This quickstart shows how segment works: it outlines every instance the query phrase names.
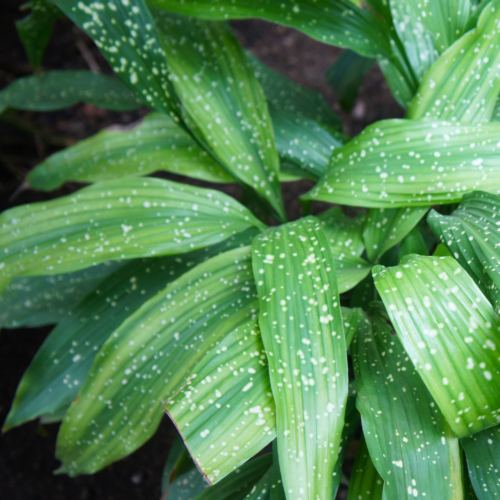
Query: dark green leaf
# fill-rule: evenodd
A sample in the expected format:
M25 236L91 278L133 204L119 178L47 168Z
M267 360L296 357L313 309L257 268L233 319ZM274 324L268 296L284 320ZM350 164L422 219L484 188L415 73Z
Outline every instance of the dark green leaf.
M170 448L166 463L165 464L162 475L162 493L169 488L170 484L174 482L176 478L178 478L195 467L194 463L190 456L189 452L185 445L181 436L177 434Z
M416 226L402 241L401 246L399 250L399 258L400 262L404 256L412 254L416 254L424 256L428 256L429 254L427 247L421 233Z
M437 121L387 120L370 125L362 134L334 152L329 167L314 189L301 198L308 200L318 200L341 204L380 208L391 208L453 203L461 200L464 194L479 189L500 193L500 170L498 163L500 156L500 123L470 124L455 124Z
M446 499L453 500L462 498L462 484L459 442L452 432L397 337L382 317L375 317L372 329L366 327L353 342L352 349L358 395L357 406L361 414L364 436L374 464L384 481L384 500L400 500L423 496L432 499Z
M245 498L245 500L270 500L271 490L273 486L274 472L275 465L273 464L271 467L256 485L252 489Z
M449 257L424 257L415 255L404 258L400 266L389 268L375 267L373 271L376 286L405 349L454 433L459 437L468 436L497 424L500 420L500 367L498 361L497 346L500 318L472 279L455 260Z
M150 256L177 254L214 244L252 226L262 228L263 224L235 200L220 192L158 179L137 180L131 177L119 180L103 182L83 189L69 196L50 201L21 206L7 211L0 215L0 239L4 247L4 257L0 265L0 289L6 285L14 275L33 275L56 274L78 270L111 259L119 260Z
M337 258L333 254L333 258L332 262L334 265L337 277L338 293L344 293L352 289L364 279L369 273L371 269L371 264L358 257L347 255Z
M165 500L193 500L199 496L208 486L204 478L196 468L195 468L176 478L170 486L168 492L168 494Z
M284 487L289 497L310 500L329 498L332 491L333 471L337 460L344 419L348 380L346 348L335 273L331 264L333 257L325 234L318 220L313 217L268 230L253 240L253 265L260 302L259 322L264 345L268 356L272 389L277 408L277 434L280 465Z
M286 500L286 496L283 485L279 463L278 445L276 439L273 443L273 481L270 496L270 500Z
M79 102L87 102L98 107L119 111L138 109L142 105L133 94L119 80L105 75L82 70L63 70L61 71L51 71L47 73L20 78L15 81L0 92L0 112L8 108L35 111L52 111L71 106Z

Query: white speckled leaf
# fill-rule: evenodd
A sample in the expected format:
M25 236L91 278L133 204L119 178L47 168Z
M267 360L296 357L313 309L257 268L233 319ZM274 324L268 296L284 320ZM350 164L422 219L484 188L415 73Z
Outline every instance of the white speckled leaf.
M162 417L162 402L176 394L187 382L197 364L207 352L230 333L256 316L258 305L251 267L250 248L245 247L224 253L197 266L149 300L123 323L108 339L97 356L76 400L66 414L58 437L57 456L63 463L61 470L71 475L94 472L129 454L151 437Z
M498 230L500 219L500 197L492 194L481 192L475 192L466 196L458 209L448 216L443 216L432 210L428 218L429 225L482 290L490 299L498 313L500 310L500 264L498 260L498 247L500 243L500 237Z
M349 481L349 484L347 500L382 500L382 496L384 483L373 464L368 451L364 437L362 436L358 449Z
M366 225L363 231L363 237L366 248L367 256L370 261L375 262L388 250L400 242L415 227L429 209L426 207L404 207L397 209L386 209L382 208L378 209L374 208L370 210Z
M473 487L478 499L479 500L494 500L500 497L500 427L496 426L476 434L469 438L462 439L461 443L466 453L469 472Z
M271 490L273 485L274 471L275 466L274 463L271 467L256 485L252 489L249 494L245 498L245 500L270 500Z
M425 257L413 255L405 258L399 266L390 268L379 266L373 269L375 284L407 353L457 437L465 437L500 423L500 366L498 362L498 346L500 338L500 318L472 279L454 259L449 257Z
M3 89L0 93L0 112L8 108L32 111L51 111L65 108L80 102L86 102L98 107L119 111L131 110L139 108L141 104L134 94L118 80L109 76L82 70L63 70L59 71L52 71L36 75L19 78Z
M259 324L270 367L271 385L277 409L277 434L281 473L288 500L316 500L330 497L332 490L332 475L338 456L348 389L348 376L346 348L335 273L332 263L333 257L325 234L318 220L312 216L296 222L268 230L253 240L253 264L260 304Z
M475 28L464 35L439 57L422 79L420 86L409 108L408 117L414 119L426 118L470 122L486 122L490 120L500 88L500 0L492 0L484 9ZM438 5L450 3L434 0L430 2Z
M384 481L384 500L401 500L424 496L431 499L462 500L462 486L460 450L458 442L394 332L386 320L379 316L374 318L373 328L366 328L355 338L351 347L356 378L357 406L361 414L364 435L373 463Z
M34 169L28 176L28 181L35 189L47 191L54 189L68 181L95 182L131 176L142 176L158 171L165 171L211 182L230 183L236 181L216 161L167 115L158 113L153 113L137 126L130 129L129 125L121 130L105 130L90 138L83 140L71 147L52 155Z
M181 433L199 469L211 484L219 481L257 453L275 438L275 428L276 412L270 385L268 364L256 319L231 332L206 354L192 371L193 375L183 389L166 403L165 409Z
M4 425L6 429L43 415L56 413L67 408L76 397L99 350L112 333L133 313L144 303L165 287L171 281L178 278L194 266L218 254L243 244L249 244L256 231L249 230L239 234L219 244L196 251L176 256L134 260L125 264L94 286L93 290L71 310L67 316L53 329L38 351L20 382L10 412Z
M175 121L179 121L179 104L169 77L165 52L158 36L152 16L146 5L144 0L111 0L104 2L97 2L93 0L51 0L61 11L92 38L114 71L131 90L145 103L158 111L170 114Z
M71 195L50 201L21 206L4 212L0 216L0 242L4 249L4 256L0 264L0 288L6 285L14 275L33 275L58 274L89 267L110 259L118 260L149 256L176 254L198 249L221 241L252 226L262 228L263 224L254 217L250 211L228 196L220 192L158 179L137 180L131 177L119 180L102 182L83 189Z
M363 259L352 255L346 255L337 258L334 254L332 262L336 271L337 283L339 293L344 293L352 289L364 279L369 273L371 269L372 265Z
M301 199L318 200L348 205L381 208L392 208L452 203L461 200L464 194L479 189L500 193L500 123L464 124L436 121L386 120L370 125L357 137L334 152L329 167L316 186Z
M52 276L16 277L0 294L0 326L11 328L19 328L25 326L34 327L58 323L70 314L73 307L81 300L106 276L110 274L123 264L111 261L94 267L71 273Z
M215 156L234 178L250 187L272 207L281 221L286 219L278 178L279 160L274 141L273 129L264 94L249 62L230 26L223 22L207 22L168 13L159 9L154 9L155 20L160 31L161 39L167 53L172 80L186 113L186 122L197 136Z

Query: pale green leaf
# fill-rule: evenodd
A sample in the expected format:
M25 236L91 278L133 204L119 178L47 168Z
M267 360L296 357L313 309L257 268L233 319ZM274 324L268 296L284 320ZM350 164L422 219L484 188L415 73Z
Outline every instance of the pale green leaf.
M119 180L103 182L83 189L71 195L50 201L21 206L4 212L0 217L0 240L4 249L4 256L0 265L0 284L5 286L14 275L33 275L56 274L78 270L111 259L120 260L141 257L183 253L217 243L251 226L262 228L263 224L235 200L220 192L158 179L137 180L131 177Z
M186 114L186 121L193 131L228 171L234 177L257 192L274 210L281 221L286 219L278 178L279 160L275 145L272 125L263 91L245 54L229 25L223 22L208 22L171 14L154 8L155 19L167 54L171 77Z
M500 155L500 123L464 124L435 121L389 120L373 124L364 130L362 134L334 152L329 167L316 186L301 199L318 200L347 205L381 208L392 208L412 206L427 206L435 204L447 204L460 201L466 193L479 189L496 193L500 192L500 170L498 162Z
M41 74L24 77L16 80L0 92L0 112L8 108L32 111L52 111L71 106L79 102L86 102L99 107L119 111L138 109L142 104L119 80L105 75L82 70L57 70Z
M356 377L357 406L361 414L364 436L374 465L384 481L384 500L399 500L426 497L432 499L454 500L462 498L462 485L459 441L453 434L396 335L384 318L376 316L372 328L366 328L355 338L351 347Z
M231 332L204 355L200 361L192 370L193 375L181 391L166 403L165 409L182 435L199 469L203 473L210 484L217 482L252 457L275 438L276 409L269 380L269 370L266 356L256 318Z
M252 273L250 247L246 247L224 253L201 264L183 275L145 303L110 336L98 354L75 402L66 413L58 438L57 456L63 463L61 470L71 475L94 472L132 452L149 439L156 429L163 413L162 402L174 396L187 382L197 364L207 352L230 333L256 316L258 304Z
M260 301L259 323L269 362L271 385L277 409L277 434L280 465L284 487L289 497L310 500L330 497L333 485L332 474L338 457L348 386L347 355L335 273L331 263L333 257L325 234L318 220L312 216L296 222L270 229L253 240L253 264Z
M500 88L500 30L498 26L500 19L500 0L492 0L482 11L477 27L463 35L446 51L439 57L422 79L419 89L409 108L408 117L414 119L426 118L470 122L486 122L490 120ZM435 0L431 3L438 5L450 3Z
M376 262L388 250L402 241L418 223L426 213L428 209L427 207L408 207L406 208L393 209L375 208L371 209L363 232L363 236L367 254L369 261Z
M500 426L496 426L471 436L461 441L467 457L467 461L471 480L474 490L479 500L494 500L500 496Z
M406 351L453 431L459 437L468 436L497 424L500 420L500 367L498 361L497 346L500 328L500 318L472 279L454 259L449 257L424 257L415 255L404 258L400 266L389 268L375 267L373 271L376 286Z
M350 255L346 255L337 258L332 252L332 262L336 271L337 283L339 293L344 293L352 289L364 279L369 273L371 269L372 265L364 260L364 259Z
M368 451L364 437L362 436L358 449L351 476L349 482L349 486L347 500L382 500L382 496L384 483L373 464Z
M206 181L225 183L235 181L211 156L165 114L153 113L140 124L131 128L127 127L122 130L106 130L67 149L52 155L34 169L28 176L28 181L35 189L44 190L55 189L67 181L92 182L115 179L130 176L142 176L157 171L167 171Z

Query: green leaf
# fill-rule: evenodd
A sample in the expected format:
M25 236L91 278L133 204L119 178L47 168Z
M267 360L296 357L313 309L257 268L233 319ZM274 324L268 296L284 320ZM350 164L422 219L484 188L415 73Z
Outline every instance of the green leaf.
M470 476L474 490L479 500L492 500L500 496L500 427L496 426L476 434L469 438L463 439L461 442L466 454Z
M393 209L375 208L370 210L366 225L363 231L363 236L366 247L367 256L370 261L375 262L388 250L403 240L418 223L428 210L428 207L409 207L405 208Z
M183 275L145 303L110 336L98 354L76 400L66 414L58 436L57 456L63 463L61 470L73 476L82 473L92 473L129 454L149 439L156 429L162 417L162 402L174 396L194 374L193 369L208 351L235 329L254 318L259 308L253 281L249 246L226 252L203 263Z
M351 112L357 98L359 89L365 76L375 63L373 59L361 56L352 51L348 50L342 53L331 67L327 71L325 75L330 85L336 92L343 110L347 112Z
M167 53L172 80L185 109L187 122L195 133L233 177L250 187L274 209L279 220L286 220L278 179L279 161L275 146L272 125L264 94L245 55L229 25L222 22L206 22L182 16L173 15L159 9L154 9L155 19L161 34L161 39Z
M56 188L68 181L95 182L137 175L141 176L162 170L206 181L224 183L236 182L216 161L167 115L156 113L147 116L139 126L122 130L106 130L69 148L51 156L33 170L28 176L28 182L36 189L48 191Z
M220 253L242 244L249 244L255 231L247 231L218 244L198 251L176 256L135 260L125 264L112 274L106 277L78 304L70 311L45 340L20 382L13 404L4 426L5 430L42 415L51 414L66 409L77 396L80 388L88 373L99 350L112 333L133 313L144 303L165 287L170 282L178 278L194 266Z
M500 420L500 371L496 344L500 327L500 318L472 279L454 259L447 257L425 257L413 255L403 259L401 265L391 268L375 267L373 271L375 284L406 351L453 431L459 437L468 436L497 424Z
M210 484L217 482L261 450L275 438L276 409L270 386L268 364L256 318L224 336L218 344L210 349L192 370L193 375L180 392L166 403L165 409L182 435L199 469L203 473Z
M165 52L158 36L152 16L143 0L111 0L103 3L92 0L81 0L77 3L73 0L51 0L60 10L91 37L114 71L139 99L153 109L169 114L177 123L180 119L179 104L169 77Z
M393 330L381 316L376 316L372 328L366 328L355 338L351 347L358 391L357 406L361 414L364 436L374 464L384 481L384 500L398 500L424 496L430 498L455 500L462 498L462 485L459 441L453 434Z
M356 456L351 476L349 482L349 486L347 500L382 500L382 496L384 483L373 464L368 451L364 437L362 436Z
M325 234L319 222L312 216L296 222L270 229L253 240L253 264L260 301L259 321L263 342L269 359L271 385L277 409L277 434L280 465L285 490L290 497L311 500L330 497L332 490L332 475L338 455L347 397L348 379L346 348L335 273L331 263L333 257Z
M16 22L17 31L26 51L29 60L32 67L37 68L41 67L45 49L49 41L54 22L61 17L61 12L49 2L45 0L35 0L30 3L31 12L24 18Z
M486 122L490 120L500 88L500 31L497 26L500 21L500 0L492 0L482 12L477 27L464 35L439 57L422 79L419 89L408 110L408 117L414 119L428 118L466 122ZM435 5L448 3L435 0Z
M372 266L367 262L365 260L355 256L347 255L337 258L333 254L333 258L332 262L336 271L337 283L339 293L344 293L352 289L364 279L369 273Z
M198 470L195 468L176 478L170 486L168 492L168 494L165 500L193 500L199 496L208 486L203 477Z
M273 486L274 470L275 466L274 463L271 467L256 485L252 489L245 498L245 500L270 500L271 490Z
M286 500L286 496L283 485L279 462L278 445L276 439L273 443L273 482L270 495L270 500Z
M498 214L500 210L500 197L482 192L476 192L466 196L457 210L448 216L443 216L432 210L428 218L429 224L435 232L484 293L490 298L498 313L500 309L500 267L497 256L500 239L498 235Z
M500 193L500 171L498 167L500 123L471 124L455 124L438 121L389 120L373 124L364 130L362 134L334 152L328 169L313 190L301 198L308 200L319 200L339 204L379 208L394 208L410 206L424 206L453 203L461 200L466 193L479 189Z
M412 254L416 254L424 256L428 256L429 254L426 244L422 235L417 226L402 240L401 246L399 250L399 260L400 262L404 256Z
M79 102L87 102L98 107L119 111L138 109L142 104L119 80L105 75L82 70L62 70L60 71L52 71L38 75L27 76L16 80L0 92L0 112L9 108L33 111L52 111L71 106Z
M11 328L17 328L29 326L34 327L58 323L70 314L73 307L82 299L105 277L122 264L111 261L73 273L51 276L29 277L16 277L0 294L0 326Z
M374 15L357 7L348 0L322 0L312 3L307 0L284 0L280 2L273 0L240 0L236 2L229 0L185 0L181 2L177 0L147 0L150 5L183 14L211 20L259 18L285 25L302 31L309 36L322 42L351 49L368 57L377 57L381 54L387 54L390 50L384 31L380 29L380 23Z
M246 463L239 469L235 471L214 486L207 488L204 492L197 496L195 500L243 500L251 491L260 480L269 470L272 465L272 454L270 453L252 460Z
M119 180L103 182L83 189L71 195L50 201L21 206L4 212L0 216L0 240L3 244L5 256L0 264L0 288L6 285L14 275L26 275L60 274L88 267L110 259L116 260L183 253L217 243L251 226L262 228L263 224L235 200L220 192L158 179L137 180L131 177Z
M165 464L162 475L162 493L169 488L170 484L174 482L176 478L178 478L195 467L195 465L185 445L181 436L177 434L170 448L166 463Z

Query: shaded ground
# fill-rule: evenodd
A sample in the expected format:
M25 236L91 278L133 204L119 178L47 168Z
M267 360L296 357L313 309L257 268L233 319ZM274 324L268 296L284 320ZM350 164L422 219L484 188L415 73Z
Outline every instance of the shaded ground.
M130 457L94 475L72 479L51 474L59 466L53 455L58 425L41 425L34 422L13 430L0 437L0 498L27 500L75 500L96 499L103 500L158 499L160 495L160 480L162 468L175 431L171 423L165 418L157 435L141 449ZM74 191L77 185L67 185L55 193L47 194L19 190L28 171L52 152L85 138L110 125L131 123L139 118L144 112L116 113L81 104L69 109L51 113L15 113L6 118L12 122L0 121L0 200L1 210L20 204L49 198ZM260 21L240 21L233 24L242 43L267 64L298 82L320 91L335 110L340 114L348 134L357 134L368 124L381 119L402 116L402 112L390 95L380 71L376 68L372 69L365 80L353 113L349 116L341 111L336 98L323 75L340 53L339 49L320 44L292 30ZM4 420L22 374L50 329L6 330L0 334L0 423ZM57 22L44 62L44 70L81 68L109 72L108 66L87 37L63 19ZM0 18L0 89L17 78L31 73L24 51L17 37L13 21L22 17L17 8L24 2L17 0L2 0L2 14ZM312 184L304 181L287 185L284 197L291 219L301 216L298 196L309 189Z

